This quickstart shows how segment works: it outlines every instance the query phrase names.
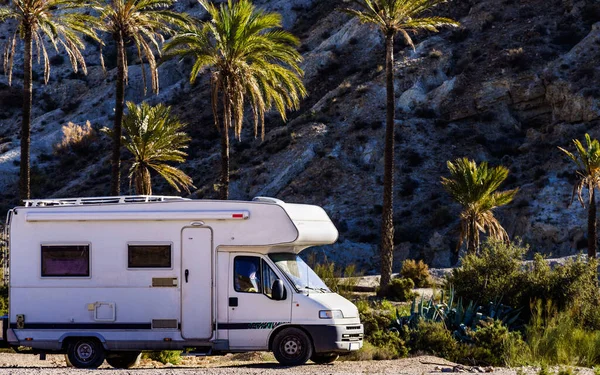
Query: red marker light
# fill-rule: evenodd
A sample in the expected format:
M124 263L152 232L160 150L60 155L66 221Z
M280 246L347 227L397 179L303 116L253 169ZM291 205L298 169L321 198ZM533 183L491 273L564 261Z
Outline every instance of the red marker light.
M232 214L232 218L243 218L244 216L244 215L240 213L235 213L237 214Z

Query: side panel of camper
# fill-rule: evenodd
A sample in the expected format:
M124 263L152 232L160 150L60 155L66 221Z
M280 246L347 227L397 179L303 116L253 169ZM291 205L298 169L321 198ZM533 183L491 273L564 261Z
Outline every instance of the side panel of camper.
M11 238L19 240L11 245L29 256L17 255L11 257L11 299L10 320L19 340L34 338L34 344L40 348L59 349L66 334L82 335L88 332L96 332L105 341L108 348L138 347L143 341L143 348L152 348L154 343L164 345L164 339L181 340L181 328L189 338L209 340L212 335L212 237L210 229L183 228L186 222L128 222L126 226L118 222L103 222L101 226L94 222L19 222L12 225ZM184 324L183 319L194 314L198 317ZM186 284L185 275L186 269L188 273Z

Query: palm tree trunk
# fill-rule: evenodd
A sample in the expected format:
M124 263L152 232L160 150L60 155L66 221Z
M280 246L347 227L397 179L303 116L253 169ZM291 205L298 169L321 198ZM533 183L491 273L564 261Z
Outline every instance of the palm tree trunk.
M597 231L596 218L597 214L596 213L595 190L592 190L588 211L588 258L596 258L597 236Z
M386 84L387 104L384 162L384 185L382 215L381 242L380 254L381 264L381 275L380 288L384 289L390 284L392 270L394 238L393 211L394 166L394 118L395 112L393 62L393 43L394 37L393 33L389 33L386 37Z
M223 128L221 132L221 173L220 184L221 182L220 191L220 199L224 200L228 200L229 190L229 167L230 163L229 142L229 127L225 118L223 120Z
M150 172L149 172L148 168L142 165L136 171L134 176L135 180L135 184L136 194L143 195L152 195L151 178Z
M20 176L19 181L19 195L21 200L30 199L30 132L32 104L32 29L30 25L25 25L24 29L24 40L25 44L24 61L23 99L23 105L22 110L23 114L21 132Z
M119 32L115 37L117 52L117 70L116 87L115 110L115 114L113 130L112 174L111 183L111 195L120 196L120 156L121 146L122 124L124 106L125 52L123 36Z
M478 231L476 223L474 218L469 220L469 225L468 240L467 253L470 254L476 254L478 251L479 244L478 235Z

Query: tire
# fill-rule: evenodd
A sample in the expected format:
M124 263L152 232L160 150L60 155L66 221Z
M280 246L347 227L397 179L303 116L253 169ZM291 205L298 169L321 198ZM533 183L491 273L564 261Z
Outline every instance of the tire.
M311 340L305 332L297 328L286 328L278 333L275 337L273 343L273 352L275 357L280 364L288 366L296 366L305 364L313 354L313 348Z
M66 366L72 368L73 366L73 365L70 361L67 354L65 354L64 357L66 364Z
M97 368L104 362L105 356L105 352L103 347L97 339L93 338L82 337L73 339L69 344L67 351L68 362L70 362L74 367L92 369Z
M121 369L128 369L134 367L138 365L141 357L141 352L137 351L125 351L123 352L116 352L108 353L106 360L108 364L114 368Z
M339 354L329 353L323 353L319 354L316 353L310 358L314 363L319 364L329 364L334 362L339 358Z

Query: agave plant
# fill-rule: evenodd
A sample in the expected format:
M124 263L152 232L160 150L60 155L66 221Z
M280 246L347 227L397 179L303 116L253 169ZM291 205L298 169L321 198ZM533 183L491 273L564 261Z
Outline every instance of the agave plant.
M451 286L447 298L443 292L438 302L431 296L427 301L422 296L418 304L416 297L412 302L409 316L401 316L396 309L396 318L392 323L390 330L398 332L417 329L419 321L436 322L442 322L447 329L451 331L457 340L470 343L471 337L468 333L478 329L481 322L496 320L512 330L521 328L520 316L521 308L517 309L507 306L497 301L490 302L484 306L478 305L472 301L465 305L461 298L456 299L454 290Z

